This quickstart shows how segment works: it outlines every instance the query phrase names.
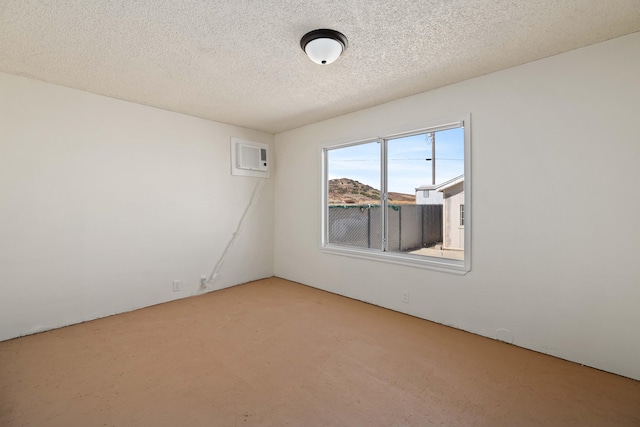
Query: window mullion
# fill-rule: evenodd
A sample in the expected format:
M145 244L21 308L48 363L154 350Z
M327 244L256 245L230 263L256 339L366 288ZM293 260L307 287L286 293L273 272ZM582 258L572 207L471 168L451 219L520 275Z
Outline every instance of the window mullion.
M381 206L382 242L382 246L381 250L385 253L388 249L388 214L387 210L388 196L388 192L387 188L388 184L387 175L387 140L383 138L379 138L378 140L381 152L380 159L381 163L380 167L381 173L381 181L380 185L381 191Z

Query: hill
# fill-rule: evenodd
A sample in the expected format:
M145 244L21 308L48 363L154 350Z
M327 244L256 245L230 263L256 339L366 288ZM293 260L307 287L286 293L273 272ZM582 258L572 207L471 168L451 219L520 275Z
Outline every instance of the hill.
M330 205L361 204L380 204L380 191L370 186L348 178L335 179L330 180L328 189ZM389 194L389 202L397 204L415 204L415 195L391 192Z

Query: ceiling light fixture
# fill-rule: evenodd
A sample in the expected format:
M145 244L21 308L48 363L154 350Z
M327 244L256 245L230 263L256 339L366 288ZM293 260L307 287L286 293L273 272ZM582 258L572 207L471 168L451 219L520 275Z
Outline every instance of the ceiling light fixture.
M301 47L312 61L318 64L323 65L331 64L340 56L347 46L347 38L341 33L337 31L328 29L318 29L305 34L301 39L300 43Z

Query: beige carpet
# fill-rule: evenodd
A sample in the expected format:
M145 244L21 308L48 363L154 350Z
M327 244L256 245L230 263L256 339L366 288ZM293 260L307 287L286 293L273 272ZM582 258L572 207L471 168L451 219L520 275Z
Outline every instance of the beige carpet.
M613 375L279 279L273 278L90 322L0 343L0 426L430 426L523 426L532 425L585 426L640 425L640 382Z

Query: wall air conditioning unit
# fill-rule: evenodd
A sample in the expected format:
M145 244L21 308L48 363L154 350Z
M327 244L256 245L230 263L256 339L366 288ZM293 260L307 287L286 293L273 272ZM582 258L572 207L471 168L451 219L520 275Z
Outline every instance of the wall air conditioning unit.
M237 144L237 168L251 170L266 171L268 170L267 155L267 148L261 148L261 147L243 144Z
M231 171L232 175L249 176L269 178L269 147L267 144L239 139L239 138L231 137Z

